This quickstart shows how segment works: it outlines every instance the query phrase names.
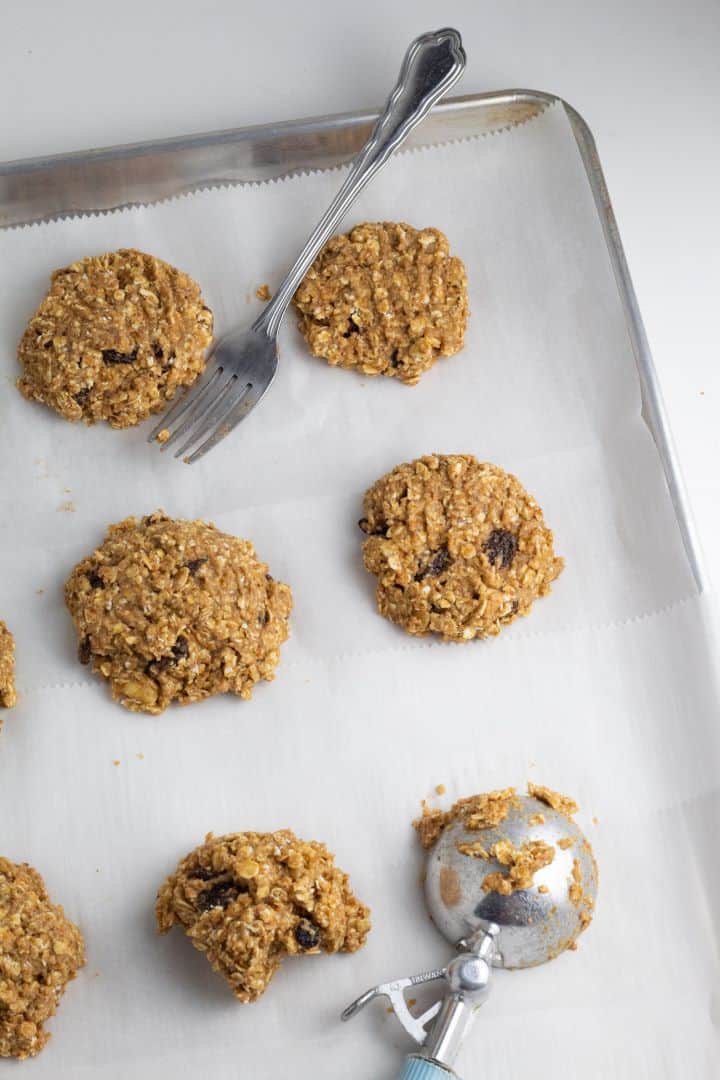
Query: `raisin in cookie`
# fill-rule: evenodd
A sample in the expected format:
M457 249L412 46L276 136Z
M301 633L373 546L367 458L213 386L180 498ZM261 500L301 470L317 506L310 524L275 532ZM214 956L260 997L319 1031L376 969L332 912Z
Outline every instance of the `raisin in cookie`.
M298 325L312 353L334 366L354 368L366 375L385 374L412 385L442 356L452 356L462 348L468 312L466 275L462 260L450 256L447 238L435 228L418 230L404 223L359 224L350 233L332 238L321 251L296 293L293 302L300 316Z
M159 714L174 700L186 705L226 691L249 700L255 682L273 679L281 645L287 638L292 599L290 587L274 580L256 556L252 543L223 533L206 522L174 520L159 512L144 518L131 517L109 528L103 545L75 567L65 587L65 598L79 637L79 659L110 681L113 697L130 710Z
M239 833L218 837L208 834L205 843L186 856L159 891L155 912L160 933L167 933L176 923L183 928L195 947L205 953L213 968L225 977L238 1001L248 1003L259 999L285 956L356 951L363 945L370 928L369 910L351 893L348 876L334 865L334 857L321 842L299 840L289 829L271 833Z
M0 708L11 708L16 703L16 694L14 682L15 649L14 639L4 623L0 619ZM0 727L3 722L0 718Z
M546 527L540 507L515 478L493 464L480 463L471 455L430 455L399 466L375 483L366 494L360 528L368 535L362 551L366 568L378 577L377 598L379 612L415 636L433 632L447 640L464 641L494 635L520 615L527 615L535 599L548 593L564 562L554 554L552 532Z
M50 1038L43 1025L55 1012L68 983L85 963L84 944L80 931L64 914L62 907L52 904L40 874L26 864L16 864L0 856L0 1057L26 1058L38 1054Z
M24 371L17 385L26 398L45 403L71 422L81 420L90 425L102 419L117 428L130 427L163 408L179 387L190 385L205 367L205 351L212 338L212 313L203 301L199 286L187 275L156 258L129 248L95 257L85 258L53 273L50 290L28 324L18 349L18 359Z

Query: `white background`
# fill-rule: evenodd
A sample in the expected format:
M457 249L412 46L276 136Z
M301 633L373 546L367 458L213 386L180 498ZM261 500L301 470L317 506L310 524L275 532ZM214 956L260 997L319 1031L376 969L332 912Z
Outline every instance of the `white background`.
M719 571L720 545L713 544L717 517L717 345L710 327L718 300L718 56L720 15L708 5L633 4L628 13L614 0L594 15L574 5L410 4L301 5L247 8L240 4L4 4L0 32L0 89L3 94L0 153L10 158L377 105L393 79L406 44L418 31L447 22L462 29L470 60L463 92L522 85L559 92L581 111L596 134L707 553ZM540 731L528 716L530 739L514 757L507 731L498 728L491 766L516 776L530 753L539 768L552 758L558 781L597 810L608 916L593 929L598 936L622 924L619 950L626 961L609 996L608 949L587 949L582 1002L567 964L561 1003L574 1011L563 1047L552 1047L556 1027L549 1018L544 1045L530 1044L540 1061L562 1056L571 1075L575 1059L565 1051L572 1040L582 1063L603 1009L611 1013L595 1053L595 1075L645 1074L647 1047L664 1064L647 1074L712 1076L710 992L696 1006L694 982L713 982L709 913L683 920L680 955L666 955L669 921L688 899L665 878L665 855L708 837L714 769L708 730L713 703L696 637L695 608L680 605L660 620L629 621L619 650L597 648L597 681L583 702L582 761L567 738L568 709L544 710L553 723ZM106 821L127 836L126 808L153 821L150 803L134 803L143 764L133 756L141 748L149 765L168 753L166 728L126 714L92 726L109 711L101 686L81 690L70 736L58 744L53 692L29 697L8 722L5 765L25 797L15 799L23 842L34 831L33 807L45 798L49 820L66 818L58 773L92 785L96 813L86 827L100 845ZM175 935L163 942L163 959L142 982L130 971L119 996L111 977L116 941L97 936L88 977L72 989L78 1005L53 1026L64 1065L80 1077L96 1067L81 1040L85 1001L106 1002L113 1021L103 1028L104 1056L128 1061L126 1076L157 1070L140 1056L131 1016L141 1002L153 1022L153 985L172 990L174 1007L208 989L207 1008L192 1014L227 1057L224 1076L234 1068L234 1043L225 1043L227 1016L210 972L198 961L188 983L188 944ZM333 731L333 753L363 763L372 844L358 845L353 861L360 884L376 867L361 862L387 847L388 806L380 806L371 740L385 738L384 719L360 697L347 705L347 725ZM86 896L105 925L105 904L116 912L119 939L136 922L156 949L147 914L158 861L141 829L135 851L108 845L107 860L133 855L149 894L99 888L69 880L62 897L73 911ZM316 1069L311 1042L331 1029L305 1030L307 1014L298 1001L321 969L308 968L275 987L261 1006L305 1053L303 1067ZM520 1017L533 1016L539 983L528 978L513 995L497 993L487 1007L494 1026L493 1072L510 1076ZM204 816L217 827L236 818L232 782L242 757L213 762L213 742L204 740L198 774L216 768L217 790L208 791ZM363 960L374 972L394 974L393 927L385 913L394 907L396 883L388 875L388 899ZM167 811L167 827L154 822L153 842L165 852L179 849L174 830L194 828L200 810L178 788ZM344 794L341 771L327 769L300 814L307 835ZM635 805L646 810L630 837L620 811L637 776L665 782L672 814L650 803L641 787ZM96 729L107 772L116 753L126 767L111 773L128 797L117 796L103 772L76 769L78 737ZM670 903L623 910L622 887L638 870L635 839L647 865L656 868L648 891ZM379 1063L390 1057L389 1031L374 1032L370 1016L331 1038L375 1054ZM189 709L173 720L175 764L184 777L196 768L187 734L195 720ZM356 988L355 969L331 959L325 966L333 1003ZM601 796L596 768L611 720L618 747L614 775ZM571 652L562 672L567 702L584 695L583 666ZM270 783L260 805L259 778L246 800L264 813L290 813ZM437 680L428 703L407 696L409 726L414 708L452 708L444 681ZM297 719L296 709L279 714L281 681L263 696L277 730ZM529 685L536 688L555 646L536 638ZM415 751L414 765L425 778L436 765L436 750L427 740ZM638 673L620 711L611 692L624 670ZM198 1063L179 1045L173 1076L196 1076ZM438 775L458 791L468 790L470 765ZM214 736L238 739L227 702ZM647 648L658 658L657 676L648 687L641 676ZM408 956L411 918L398 931L397 955ZM637 1025L638 1001L648 999L653 1022ZM50 1075L61 1057L39 1058L35 1072ZM296 708L307 690L287 669ZM485 727L478 729L473 762L487 752ZM276 762L279 777L289 768L289 751ZM444 749L464 761L464 745ZM390 819L408 820L405 806ZM667 723L657 726L667 702Z
M307 0L301 3L230 0L128 0L111 4L96 0L3 0L0 21L0 158L10 159L374 106L380 103L395 74L406 43L419 32L447 22L461 29L468 54L468 69L458 93L522 86L559 93L581 112L595 134L668 408L685 478L712 577L720 581L720 376L717 309L720 302L720 110L720 3L716 0L546 0L412 2Z

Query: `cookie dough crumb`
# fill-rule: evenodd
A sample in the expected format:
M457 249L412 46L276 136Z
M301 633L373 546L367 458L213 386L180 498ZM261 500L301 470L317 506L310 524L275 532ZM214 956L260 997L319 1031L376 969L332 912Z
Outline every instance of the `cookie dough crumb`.
M187 275L159 259L129 248L86 258L53 272L50 290L30 320L18 348L18 361L24 371L16 384L26 398L46 404L68 420L92 424L102 420L117 428L126 428L161 410L180 387L190 385L205 368L205 351L212 338L212 313L204 303L199 286Z
M161 444L165 443L170 439L171 433L169 429L165 428L158 432L156 437L156 441Z
M205 953L213 968L225 978L237 999L245 1004L259 999L286 956L357 951L364 943L370 928L369 910L351 892L348 876L334 865L334 855L320 842L299 840L289 829L270 833L239 833L218 837L208 834L205 843L186 856L159 890L156 908L158 930L165 934L175 925L181 926L196 948Z
M568 837L564 837L557 840L557 846L562 850L567 850L572 847L574 842L573 838Z
M446 787L443 783L435 785L435 791L438 796L443 796L446 792Z
M459 842L455 845L459 853L471 857L478 857L488 862L490 855L486 848L482 845L480 841L475 841L471 842Z
M15 646L14 639L4 622L0 621L0 708L12 708L17 702L14 679L15 663ZM3 722L0 718L0 728Z
M545 524L541 508L515 477L492 464L479 462L471 455L445 455L433 454L399 465L377 481L365 494L359 527L364 533L363 558L366 569L377 578L376 599L379 613L413 635L436 634L444 640L463 643L500 634L504 627L529 613L537 598L547 595L563 568L563 560L555 555L553 535Z
M280 655L280 647L287 637L292 597L290 587L275 580L257 557L251 543L223 533L207 522L173 520L160 511L143 518L129 518L109 528L103 545L75 567L65 587L65 598L79 637L79 659L110 682L113 697L128 709L158 715L174 700L182 704L200 701L214 694L233 693L248 700L258 680L272 680Z
M549 887L545 884L543 883L538 886L538 892L542 894L547 894L549 891Z
M67 984L85 963L84 942L79 929L65 917L62 907L52 904L39 873L26 864L16 864L0 856L0 1057L28 1058L37 1055L46 1044L51 1035L44 1030L44 1024L55 1012Z
M547 787L528 782L527 787L528 795L536 798L547 805L570 818L578 811L578 804L571 798L561 794Z
M552 863L555 853L553 846L539 840L532 840L525 843L519 848L515 848L509 840L502 840L493 844L490 850L491 856L508 869L507 874L499 871L487 875L481 885L484 892L491 891L510 896L514 891L527 890L532 886L535 873Z
M354 369L367 376L386 375L412 386L441 357L449 357L462 350L468 314L467 283L463 262L449 254L448 239L435 228L417 229L404 223L384 223L359 224L348 233L333 237L321 251L295 294L293 302L299 316L298 326L313 355L326 360L330 365Z
M477 831L496 826L504 820L511 806L519 805L515 788L508 788L468 797L458 801L447 811L429 807L423 801L421 817L412 823L418 834L422 845L425 849L433 846L442 832L455 821L462 818L467 829Z
M257 287L255 294L257 299L263 302L266 302L270 300L272 295L268 283L263 283Z
M583 898L582 877L581 865L579 859L574 859L573 863L571 876L572 880L568 890L568 897L575 907L579 906Z
M545 823L545 816L541 813L537 813L529 816L528 821L528 826L536 826L541 825Z
M121 763L120 759L113 759L112 764L117 767L118 765L119 767Z

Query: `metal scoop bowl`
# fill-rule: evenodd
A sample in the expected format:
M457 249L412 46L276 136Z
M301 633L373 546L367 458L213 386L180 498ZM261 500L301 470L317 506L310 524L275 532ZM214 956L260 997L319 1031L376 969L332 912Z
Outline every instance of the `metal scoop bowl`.
M426 904L435 926L459 952L445 968L408 977L374 987L350 1005L341 1016L346 1021L377 996L388 998L400 1023L423 1049L407 1057L399 1080L438 1080L456 1076L451 1067L478 1008L488 996L493 966L515 969L537 966L574 947L576 939L589 923L597 894L597 869L590 845L577 825L567 815L528 795L512 802L504 819L496 826L470 831L462 818L445 829L428 853L425 880ZM515 887L507 851L520 851L535 840L552 847L552 862L534 871L528 887ZM412 1013L405 999L405 990L436 979L446 983L441 997L419 1017Z

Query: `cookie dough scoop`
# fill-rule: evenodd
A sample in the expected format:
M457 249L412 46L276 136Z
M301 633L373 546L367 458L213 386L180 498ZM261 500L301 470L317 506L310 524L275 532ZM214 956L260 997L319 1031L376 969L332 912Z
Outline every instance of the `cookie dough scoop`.
M470 830L462 816L446 827L426 856L425 899L432 922L458 953L445 968L395 980L370 989L345 1010L341 1019L348 1020L378 995L388 998L397 1019L422 1049L408 1056L399 1074L400 1080L449 1080L457 1075L452 1067L477 1011L490 993L493 968L520 969L546 963L570 947L589 922L597 891L597 870L588 840L567 814L532 796L515 798L501 823L487 828ZM442 995L418 1017L410 1010L404 993L433 980L442 984Z

